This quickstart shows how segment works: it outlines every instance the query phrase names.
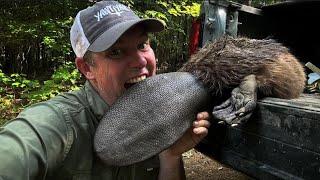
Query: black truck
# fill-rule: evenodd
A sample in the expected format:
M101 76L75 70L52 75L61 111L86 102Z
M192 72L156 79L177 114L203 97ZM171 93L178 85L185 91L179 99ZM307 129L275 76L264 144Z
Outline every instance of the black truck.
M257 108L248 123L235 127L217 124L212 126L207 137L196 148L203 153L248 175L258 179L309 179L315 180L320 179L320 95L316 93L311 94L303 93L299 99L286 100L277 98L266 98L259 100ZM252 7L229 1L207 0L202 3L200 19L200 37L198 43L201 48L207 41L211 41L225 34L233 36L244 36L257 39L268 38L273 38L287 46L302 63L310 62L319 68L320 62L320 31L317 26L320 21L320 1L311 0L297 1L288 1L259 8ZM307 67L305 73L310 73Z

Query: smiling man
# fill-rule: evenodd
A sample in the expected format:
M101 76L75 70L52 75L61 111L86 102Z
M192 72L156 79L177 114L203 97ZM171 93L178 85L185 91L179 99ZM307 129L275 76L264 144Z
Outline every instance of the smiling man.
M155 75L156 71L156 62L154 53L149 44L149 40L144 28L142 25L139 24L132 27L119 38L116 43L106 50L101 52L96 52L96 53L88 51L83 58L79 57L76 60L77 67L85 76L89 80L91 84L98 92L103 99L110 105L128 88L132 85L149 77Z
M156 59L153 51L149 44L148 33L164 30L164 25L156 19L140 19L127 7L115 1L101 1L90 7L79 12L76 17L70 33L71 44L77 57L75 61L77 67L87 80L85 84L80 90L60 95L48 101L37 104L25 109L18 117L4 126L0 132L0 179L13 179L17 180L34 179L155 179L185 179L181 154L192 148L206 136L210 124L208 120L209 116L208 112L200 112L195 118L194 125L173 145L156 156L145 161L130 165L120 167L107 165L101 161L94 151L93 146L93 138L100 121L109 108L124 92L134 84L156 74Z

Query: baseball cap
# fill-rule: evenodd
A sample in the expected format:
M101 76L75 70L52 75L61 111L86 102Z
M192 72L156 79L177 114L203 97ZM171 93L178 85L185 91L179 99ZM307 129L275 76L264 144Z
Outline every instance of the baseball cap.
M89 50L93 52L100 52L105 50L112 46L120 37L124 33L129 29L135 25L140 24L144 27L146 32L158 32L163 30L165 26L163 22L159 20L152 18L141 19L128 7L116 1L100 1L89 7L85 9L80 11L76 16L73 24L70 31L70 39L72 47L77 57L83 57L85 53Z

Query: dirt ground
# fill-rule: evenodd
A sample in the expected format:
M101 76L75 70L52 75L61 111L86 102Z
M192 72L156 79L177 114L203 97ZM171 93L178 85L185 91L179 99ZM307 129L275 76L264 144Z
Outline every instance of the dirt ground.
M236 171L209 158L201 153L193 149L183 154L183 157L185 168L187 180L253 180L253 178L251 178L240 172Z

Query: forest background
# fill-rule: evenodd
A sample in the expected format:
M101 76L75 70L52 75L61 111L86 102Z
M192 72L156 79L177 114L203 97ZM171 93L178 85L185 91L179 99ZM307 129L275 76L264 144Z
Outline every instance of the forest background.
M46 100L62 92L79 89L84 80L74 66L74 62L75 56L72 50L69 40L69 31L76 13L80 10L94 3L87 0L0 0L0 125L13 118L26 107L34 103ZM158 73L169 72L177 70L189 57L188 46L192 20L196 19L199 15L202 1L196 0L121 0L119 1L127 5L142 17L151 17L163 20L167 26L166 30L150 37L152 46L158 59ZM237 0L236 2L257 7L278 2L283 0Z

